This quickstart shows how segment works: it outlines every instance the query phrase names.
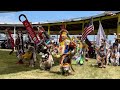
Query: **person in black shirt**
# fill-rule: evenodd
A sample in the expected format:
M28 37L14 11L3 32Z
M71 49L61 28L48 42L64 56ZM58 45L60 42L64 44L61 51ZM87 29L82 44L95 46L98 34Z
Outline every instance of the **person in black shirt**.
M105 63L106 55L104 48L104 45L101 45L98 51L98 65L101 69L102 67L105 68L106 67L105 65L106 61Z

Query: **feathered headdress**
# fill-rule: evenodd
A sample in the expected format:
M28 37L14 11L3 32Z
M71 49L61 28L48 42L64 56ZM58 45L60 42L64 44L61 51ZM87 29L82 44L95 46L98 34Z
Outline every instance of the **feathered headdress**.
M67 36L70 40L69 34L65 27L65 24L62 24L62 26L60 26L61 29L59 33L60 33L59 43L60 42L62 41L62 36Z

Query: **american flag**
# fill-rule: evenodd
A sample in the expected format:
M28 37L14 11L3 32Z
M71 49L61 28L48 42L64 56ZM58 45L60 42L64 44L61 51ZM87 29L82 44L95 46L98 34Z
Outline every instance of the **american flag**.
M92 18L91 18L90 22L86 25L82 34L82 38L80 39L85 40L87 36L87 35L91 33L93 30L94 32L94 27L93 23Z

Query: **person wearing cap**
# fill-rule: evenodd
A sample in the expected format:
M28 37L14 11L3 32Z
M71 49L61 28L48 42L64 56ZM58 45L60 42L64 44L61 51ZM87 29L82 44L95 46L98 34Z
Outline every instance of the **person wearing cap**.
M120 32L118 35L118 45L119 57L119 67L120 65Z
M105 58L105 65L104 63L103 67L106 67L106 64L108 63L107 60L108 62L107 57L108 52L107 54L109 46L108 45L105 39L101 39L101 45L100 46L96 46L96 57L98 65L99 67L99 60L100 62L101 58L104 58L100 56L100 53L104 53L105 57L104 60ZM100 67L102 67L101 65ZM104 50L101 50L102 49Z
M101 45L98 51L97 56L98 54L97 59L98 67L103 68L101 67L105 68L106 66L105 67L105 62L106 54L104 50L104 45Z

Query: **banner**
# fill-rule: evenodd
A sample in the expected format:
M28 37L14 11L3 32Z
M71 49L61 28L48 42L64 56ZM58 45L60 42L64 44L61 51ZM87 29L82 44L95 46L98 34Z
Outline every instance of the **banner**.
M14 40L12 36L12 32L11 34L10 30L7 29L6 31L7 31L10 38L7 39L10 39L10 43L12 48L14 48Z
M25 26L27 31L28 31L28 33L33 41L34 41L35 44L38 44L40 42L34 30L31 25L27 19L27 17L23 14L22 13L19 17L19 19L23 24ZM21 21L21 18L20 20L21 16L25 16L23 17L27 20Z

